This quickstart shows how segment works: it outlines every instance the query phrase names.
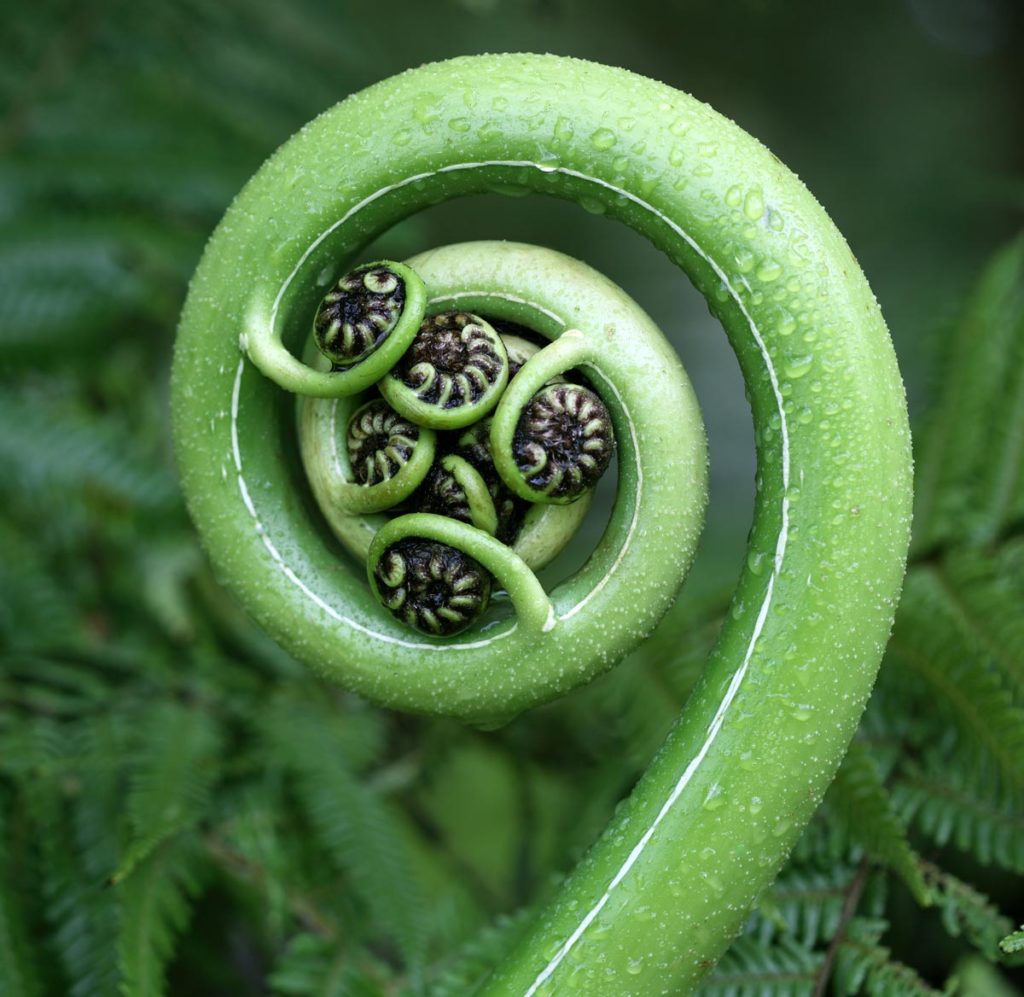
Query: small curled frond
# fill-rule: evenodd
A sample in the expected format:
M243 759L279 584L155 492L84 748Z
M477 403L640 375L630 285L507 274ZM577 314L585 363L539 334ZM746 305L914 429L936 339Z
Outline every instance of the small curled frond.
M539 505L512 492L495 466L490 415L477 416L464 428L438 432L428 426L421 410L410 416L397 411L389 401L390 373L379 386L388 398L326 400L303 398L299 403L300 450L313 494L334 534L357 559L366 561L373 532L390 519L414 513L456 521L495 538L512 561L486 551L514 575L534 572L554 559L575 535L586 515L590 502L580 502L572 509L545 502ZM529 327L497 318L504 331L500 338L488 320L466 311L448 311L426 320L409 352L394 367L410 369L431 360L432 366L447 352L463 352L473 366L479 352L474 343L481 339L486 359L503 360L510 346L520 370L542 351L540 345L526 337L539 335ZM462 535L435 537L456 547L466 537ZM340 452L335 438L339 426L344 426L344 450ZM495 398L504 397L508 378L495 386ZM561 383L533 369L539 383ZM578 334L570 337L570 349L578 349ZM371 265L353 270L356 275L373 271ZM534 619L542 626L547 617L535 612ZM464 399L472 403L473 383ZM512 447L507 445L507 461L513 460ZM307 356L317 344L315 331ZM359 287L351 275L344 283ZM387 289L391 282L374 285Z
M524 335L530 331L512 322L504 322L494 326L498 331L505 346L509 362L509 379L513 378L525 365L529 359L539 351L540 346ZM518 331L513 332L510 328Z
M290 353L282 341L283 327L275 306L269 314L254 310L241 337L242 347L258 369L280 387L305 397L338 398L354 396L374 384L398 361L414 337L426 311L426 290L420 277L406 265L392 261L379 261L362 265L343 275L321 301L313 319L313 339L321 355L319 364L305 364Z
M464 630L478 618L489 602L491 589L490 575L477 561L454 547L438 542L411 537L398 541L385 549L373 570L378 596L383 604L396 618L422 633L437 637L452 636Z
M417 495L416 507L420 511L446 516L477 527L493 535L498 532L498 515L487 484L478 470L468 461L457 454L449 454L432 468Z
M368 402L356 411L349 420L346 443L349 462L354 478L359 484L372 486L393 479L403 467L408 465L420 436L421 428L398 414L385 400L378 398Z
M469 425L488 413L497 403L509 377L508 358L502 339L485 320L465 312L444 312L424 320L406 353L379 385L382 393L398 411L428 426L452 429Z
M435 461L437 450L437 434L429 428L416 425L398 414L380 396L364 402L362 396L333 400L300 396L298 410L299 449L306 475L315 499L332 529L346 547L359 557L364 555L366 539L358 525L358 517L394 508L409 498L421 484Z
M551 501L562 502L572 501L594 486L609 466L614 448L614 436L609 411L595 392L581 385L564 383L546 386L534 395L519 419L513 443L516 465L528 485Z
M334 364L344 367L360 362L370 355L395 328L402 314L406 299L406 280L386 263L372 263L358 267L342 276L321 302L314 323L315 336L318 347Z
M497 529L495 534L503 543L512 543L517 536L527 509L526 503L511 492L501 479L495 466L491 450L490 437L491 420L488 418L467 428L458 438L454 452L474 467L485 483L494 505L497 518ZM512 357L511 351L509 355L511 369Z

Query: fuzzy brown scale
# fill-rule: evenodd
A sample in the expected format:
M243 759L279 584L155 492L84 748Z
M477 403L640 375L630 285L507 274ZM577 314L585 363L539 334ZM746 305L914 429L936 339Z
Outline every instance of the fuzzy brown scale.
M316 314L314 330L318 348L338 366L350 366L364 359L372 353L395 327L402 313L406 298L405 281L389 268L380 266L358 268L344 275L324 298Z
M349 423L346 440L349 463L356 481L365 485L374 485L390 479L409 461L419 437L419 427L401 416L383 399L377 399L364 406L355 413Z
M461 551L442 543L408 537L393 544L384 551L374 569L374 575L382 603L396 618L423 633L439 637L453 636L469 626L486 608L491 593L491 576L478 562Z
M501 479L494 464L490 444L491 419L487 418L470 427L460 434L452 452L462 457L478 471L486 485L494 505L498 520L497 539L506 544L512 544L517 537L529 504L514 495Z
M595 485L609 465L614 448L614 436L609 412L596 393L581 385L566 383L546 385L532 397L520 417L513 440L513 453L517 466L531 488L557 499L576 497Z
M473 315L460 312L445 312L424 320L409 348L389 375L412 389L420 400L447 410L474 403L500 379L506 362L496 348L487 331Z

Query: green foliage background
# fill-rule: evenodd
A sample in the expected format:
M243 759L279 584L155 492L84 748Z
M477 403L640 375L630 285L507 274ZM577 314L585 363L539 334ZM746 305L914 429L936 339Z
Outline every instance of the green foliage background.
M396 257L461 237L509 237L547 244L585 258L637 296L678 346L703 402L712 451L712 509L699 563L679 605L643 651L591 686L491 734L378 710L319 682L261 635L212 578L181 505L167 434L167 380L175 320L203 242L236 190L276 145L319 110L372 81L428 59L495 49L549 50L622 64L698 94L761 138L808 182L849 238L881 300L902 362L917 428L918 500L913 565L877 693L836 783L780 878L703 990L704 994L1017 993L1024 912L1024 241L1020 239L1023 65L1019 10L1009 0L872 2L851 6L797 2L466 0L461 3L61 3L39 0L6 11L0 56L0 994L468 994L591 840L651 757L684 702L723 613L741 556L752 491L752 441L737 368L703 304L664 260L626 231L561 204L480 197L428 211L388 234L381 249Z

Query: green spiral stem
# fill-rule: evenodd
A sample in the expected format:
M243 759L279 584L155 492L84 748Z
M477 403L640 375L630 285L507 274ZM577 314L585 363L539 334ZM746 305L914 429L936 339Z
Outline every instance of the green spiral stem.
M609 411L616 444L618 494L603 537L581 569L547 594L518 551L465 522L417 513L382 522L325 511L317 482L309 475L317 505L295 496L306 489L289 457L291 409L277 384L330 397L338 372L293 369L325 289L321 280L396 221L446 198L497 191L565 197L645 235L683 269L720 319L743 372L756 429L757 491L748 553L717 644L676 728L611 823L481 992L491 995L687 993L716 961L808 821L844 754L870 691L889 632L904 569L911 501L909 436L903 390L883 318L857 262L826 214L792 173L752 138L696 99L628 72L551 56L504 55L454 60L409 71L347 99L294 137L251 179L208 244L183 313L174 369L174 430L184 490L205 545L225 580L273 636L346 686L389 706L495 724L608 668L647 635L674 598L694 550L704 501L705 457L699 414L675 355L633 302L587 268L555 253L500 242L431 251L409 261L426 286L429 306L518 323L553 341L510 380L493 415L491 447L502 478L514 489L521 473L506 466L520 414L540 385L526 371L552 349L557 360L546 377L577 367ZM373 569L390 545L409 538L448 544L479 563L511 597L511 613L444 639L414 634L375 602ZM341 564L335 520L358 524L367 573ZM298 418L329 424L325 410L310 401ZM289 374L276 383L263 374L277 364ZM290 362L266 348L287 342Z
M446 515L463 522L469 523L493 535L498 533L498 514L489 489L480 472L468 461L457 454L448 454L431 471L420 490L417 507L420 511Z

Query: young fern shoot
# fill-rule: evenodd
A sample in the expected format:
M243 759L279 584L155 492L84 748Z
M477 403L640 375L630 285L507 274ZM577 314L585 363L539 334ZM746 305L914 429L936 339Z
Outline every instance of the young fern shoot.
M538 193L575 200L644 234L684 270L718 316L738 357L753 410L758 452L757 496L747 559L720 637L681 719L628 800L482 991L493 995L685 993L712 966L779 867L834 775L867 700L891 625L908 543L911 490L909 436L903 390L884 322L859 266L826 214L791 172L746 133L691 97L622 70L552 56L502 55L451 60L388 79L329 110L284 146L245 187L209 244L184 310L175 362L174 415L179 461L192 515L222 576L271 635L345 686L388 706L494 725L594 677L643 641L675 598L695 550L706 495L705 440L693 393L673 351L636 303L593 270L550 250L504 242L443 247L386 268L406 281L402 303L388 273L360 268L364 289L344 278L327 297L354 291L371 306L369 318L351 320L340 297L324 305L320 275L338 273L373 237L397 221L442 199L494 190ZM438 450L470 510L469 522L431 512L346 507L337 483L371 491L350 476L337 438L374 384L401 417L438 434ZM605 533L585 565L548 593L533 570L576 525L598 474L615 453L619 488ZM529 506L516 537L497 538L496 483L464 456L450 461L441 434L481 424L490 415L489 452L502 487ZM298 393L300 440L314 502L297 500L295 471L281 446L281 388ZM510 376L510 352L498 329L509 322L547 341ZM311 332L349 365L331 371L295 358ZM270 215L290 221L285 234L263 222ZM364 564L347 565L335 537ZM438 342L416 344L436 328Z

